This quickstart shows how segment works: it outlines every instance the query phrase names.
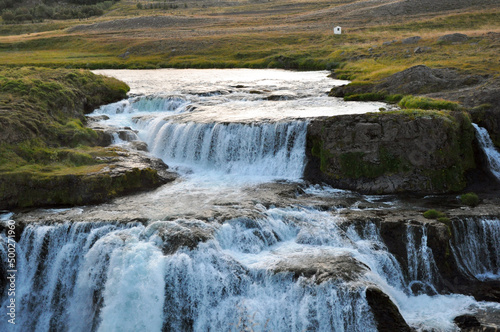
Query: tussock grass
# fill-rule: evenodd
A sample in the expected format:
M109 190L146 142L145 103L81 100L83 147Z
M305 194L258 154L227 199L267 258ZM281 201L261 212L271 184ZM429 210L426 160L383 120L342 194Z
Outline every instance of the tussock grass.
M455 111L461 109L461 106L457 103L444 100L441 100L424 97L420 97L408 95L402 98L398 104L401 107L407 109L437 110L450 110Z

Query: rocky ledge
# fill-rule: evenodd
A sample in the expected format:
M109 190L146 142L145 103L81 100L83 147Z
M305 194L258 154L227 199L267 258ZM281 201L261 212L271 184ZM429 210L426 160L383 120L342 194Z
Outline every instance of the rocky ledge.
M369 193L383 194L409 192L420 194L456 192L466 188L465 172L475 166L473 143L474 131L468 115L462 112L438 111L423 111L417 110L373 113L322 118L310 122L307 135L307 148L308 162L304 175L305 179L317 182L325 182L335 187Z
M330 91L330 96L341 97L373 93L382 96L401 94L402 95L417 95L459 102L470 114L473 122L488 130L496 146L500 148L500 78L492 75L484 75L464 73L454 69L444 68L430 68L424 65L417 65L375 82L363 84L356 83L335 87ZM461 38L454 35L448 35L442 37L453 38Z
M144 190L155 188L176 178L176 174L167 170L168 166L159 159L151 157L137 151L130 151L118 148L108 148L106 156L96 157L97 165L83 167L78 171L74 168L67 174L52 171L35 173L25 172L0 173L0 209L9 209L27 207L71 206L102 203L117 196Z

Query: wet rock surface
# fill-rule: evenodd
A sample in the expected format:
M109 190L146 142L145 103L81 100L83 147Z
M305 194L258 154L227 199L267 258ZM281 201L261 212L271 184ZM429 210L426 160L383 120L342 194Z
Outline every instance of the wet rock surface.
M344 281L351 282L356 280L369 271L368 267L354 258L347 255L339 256L331 256L327 254L321 255L291 255L284 260L276 264L273 270L275 273L286 272L292 272L295 278L303 277L314 280L318 284L331 280L334 281Z
M366 298L372 310L378 331L392 331L409 332L414 330L410 328L402 316L397 307L388 296L379 289L375 287L368 287L366 290Z

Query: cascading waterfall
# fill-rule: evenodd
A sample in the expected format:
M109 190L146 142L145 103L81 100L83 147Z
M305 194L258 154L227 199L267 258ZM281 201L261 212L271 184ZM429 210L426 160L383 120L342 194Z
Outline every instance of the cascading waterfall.
M169 84L157 84L154 96L137 96L121 102L104 106L94 113L106 126L118 128L117 134L127 130L148 144L149 151L185 176L153 193L143 194L110 203L109 215L120 216L148 199L154 200L146 208L171 202L185 199L176 209L155 211L155 217L148 211L139 216L146 223L81 222L27 224L17 245L16 301L18 314L15 327L8 324L6 319L0 320L0 331L349 331L376 331L375 320L365 294L367 287L377 287L395 303L407 323L419 331L455 332L454 317L473 312L477 304L472 297L454 294L440 296L433 287L441 281L428 240L427 227L414 223L406 224L406 250L392 254L383 240L387 235L377 221L357 220L309 207L336 193L348 198L351 194L321 188L305 189L310 201L302 197L276 199L248 193L268 186L263 181L279 179L298 180L303 176L308 115L333 116L340 105L326 95L332 81L311 84L303 80L295 87L290 79L277 82L274 71L267 80L253 79L248 82L212 80L215 72L211 71L201 87L192 85L199 79L186 75L182 86L174 86L180 78L162 74ZM453 221L452 252L465 273L484 280L500 278L500 222L496 219ZM7 252L5 235L0 233L0 273L5 273ZM285 102L268 96L286 96L288 91L307 91L307 101L300 103L300 94ZM377 111L381 105L362 104L357 112ZM97 220L91 209L81 208L83 220ZM243 186L235 179L255 179L259 186ZM8 300L5 290L0 298L4 311ZM183 209L194 201L203 203L187 211ZM486 153L499 160L496 150L487 148ZM0 214L0 224L13 216ZM246 116L236 116L242 104ZM195 92L221 90L224 94ZM249 71L237 78L249 79ZM254 122L252 108L259 115ZM258 203L262 198L268 208ZM322 104L321 113L314 112ZM281 182L270 186L285 186Z
M468 218L461 220L454 220L452 225L453 229L453 238L452 249L455 258L466 275L471 275L481 280L496 279L500 279L500 219L483 218L479 219Z
M240 251L224 250L216 240L200 243L196 249L182 248L170 255L162 253L167 242L161 239L161 230L175 222L155 222L146 227L139 224L76 223L47 226L27 226L19 245L19 267L20 275L18 296L20 316L15 327L18 331L133 331L141 330L154 331L168 330L183 331L227 330L238 331L250 327L260 330L364 331L373 329L371 314L364 296L364 288L340 282L326 282L319 285L300 278L296 281L291 273L275 274L262 267L254 267L240 257ZM282 229L283 234L268 235L280 241L295 233L292 225L286 226L283 221L277 220L268 230ZM250 230L256 225L265 226L261 220L248 225ZM269 250L273 241L261 246L262 250ZM6 330L6 321L0 321L0 329ZM203 228L214 228L199 221Z
M409 224L407 226L407 256L409 285L412 291L419 293L420 292L437 294L436 290L434 289L434 285L438 282L439 274L437 267L434 260L432 250L427 245L427 231L425 226L417 226ZM420 234L420 242L418 239Z
M204 170L217 170L227 174L262 176L276 176L295 179L302 177L305 160L305 142L307 125L305 121L248 124L240 123L180 123L155 119L148 122L147 136L143 137L154 155L163 159L170 165L179 165L193 167Z
M261 218L236 218L219 225L196 220L159 221L147 224L73 223L26 227L18 246L20 276L18 294L20 317L16 327L18 331L138 331L196 331L217 330L240 331L245 329L283 331L375 331L372 314L364 293L367 286L375 284L392 297L409 323L442 331L451 330L454 315L467 312L474 301L464 296L442 296L412 295L401 267L382 241L377 227L374 223L352 224L332 213L303 207L269 208L257 205ZM365 275L349 277L353 272L349 269L318 284L314 279L294 276L293 270L332 257L349 257L368 269ZM191 249L176 243L182 238L199 237L199 231L211 235ZM421 239L414 247L425 246L425 239ZM292 270L278 270L283 265L292 266ZM445 302L449 311L437 310ZM6 321L0 321L0 330L5 328Z
M481 147L486 155L491 173L500 181L500 154L493 143L489 135L488 131L484 128L480 127L476 124L473 124L476 130L476 136L479 142Z
M114 103L105 105L95 110L94 115L109 115L126 114L149 113L167 112L173 114L179 114L188 111L191 104L189 101L184 98L176 96L141 96L129 98L129 99Z

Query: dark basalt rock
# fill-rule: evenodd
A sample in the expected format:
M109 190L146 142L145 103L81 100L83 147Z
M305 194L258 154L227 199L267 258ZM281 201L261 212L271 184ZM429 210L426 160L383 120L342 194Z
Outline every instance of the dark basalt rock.
M333 88L329 95L333 96L342 97L346 95L353 94L373 92L391 94L410 94L415 95L433 93L457 89L478 84L485 81L485 77L478 75L464 75L452 69L442 68L430 68L424 65L417 65L392 75L372 84L360 85L347 85Z
M451 113L449 117L438 112L425 111L420 113L393 112L340 116L312 120L308 127L306 152L308 161L304 174L305 179L315 182L324 182L341 189L349 189L364 193L389 194L406 192L419 193L442 193L459 191L466 187L465 171L475 166L473 148L474 130L466 115L460 112Z
M107 201L117 196L155 188L165 183L172 181L177 177L176 173L170 172L167 165L159 159L147 156L137 151L130 151L114 148L110 157L97 157L102 164L92 172L82 173L56 174L58 173L34 174L21 172L0 176L0 209L9 209L27 207L69 206L95 204Z
M481 326L480 322L479 322L475 316L471 315L462 315L455 318L454 321L456 324L460 329L464 329Z
M405 332L415 331L410 328L402 316L397 307L388 296L379 289L374 287L368 287L366 290L366 299L371 308L378 331Z
M173 221L156 222L149 226L149 228L157 229L157 234L161 237L164 243L162 247L162 250L165 255L169 255L174 253L181 248L187 247L189 249L193 249L197 247L199 243L205 242L212 238L213 238L214 229L203 222L194 220L179 220Z

